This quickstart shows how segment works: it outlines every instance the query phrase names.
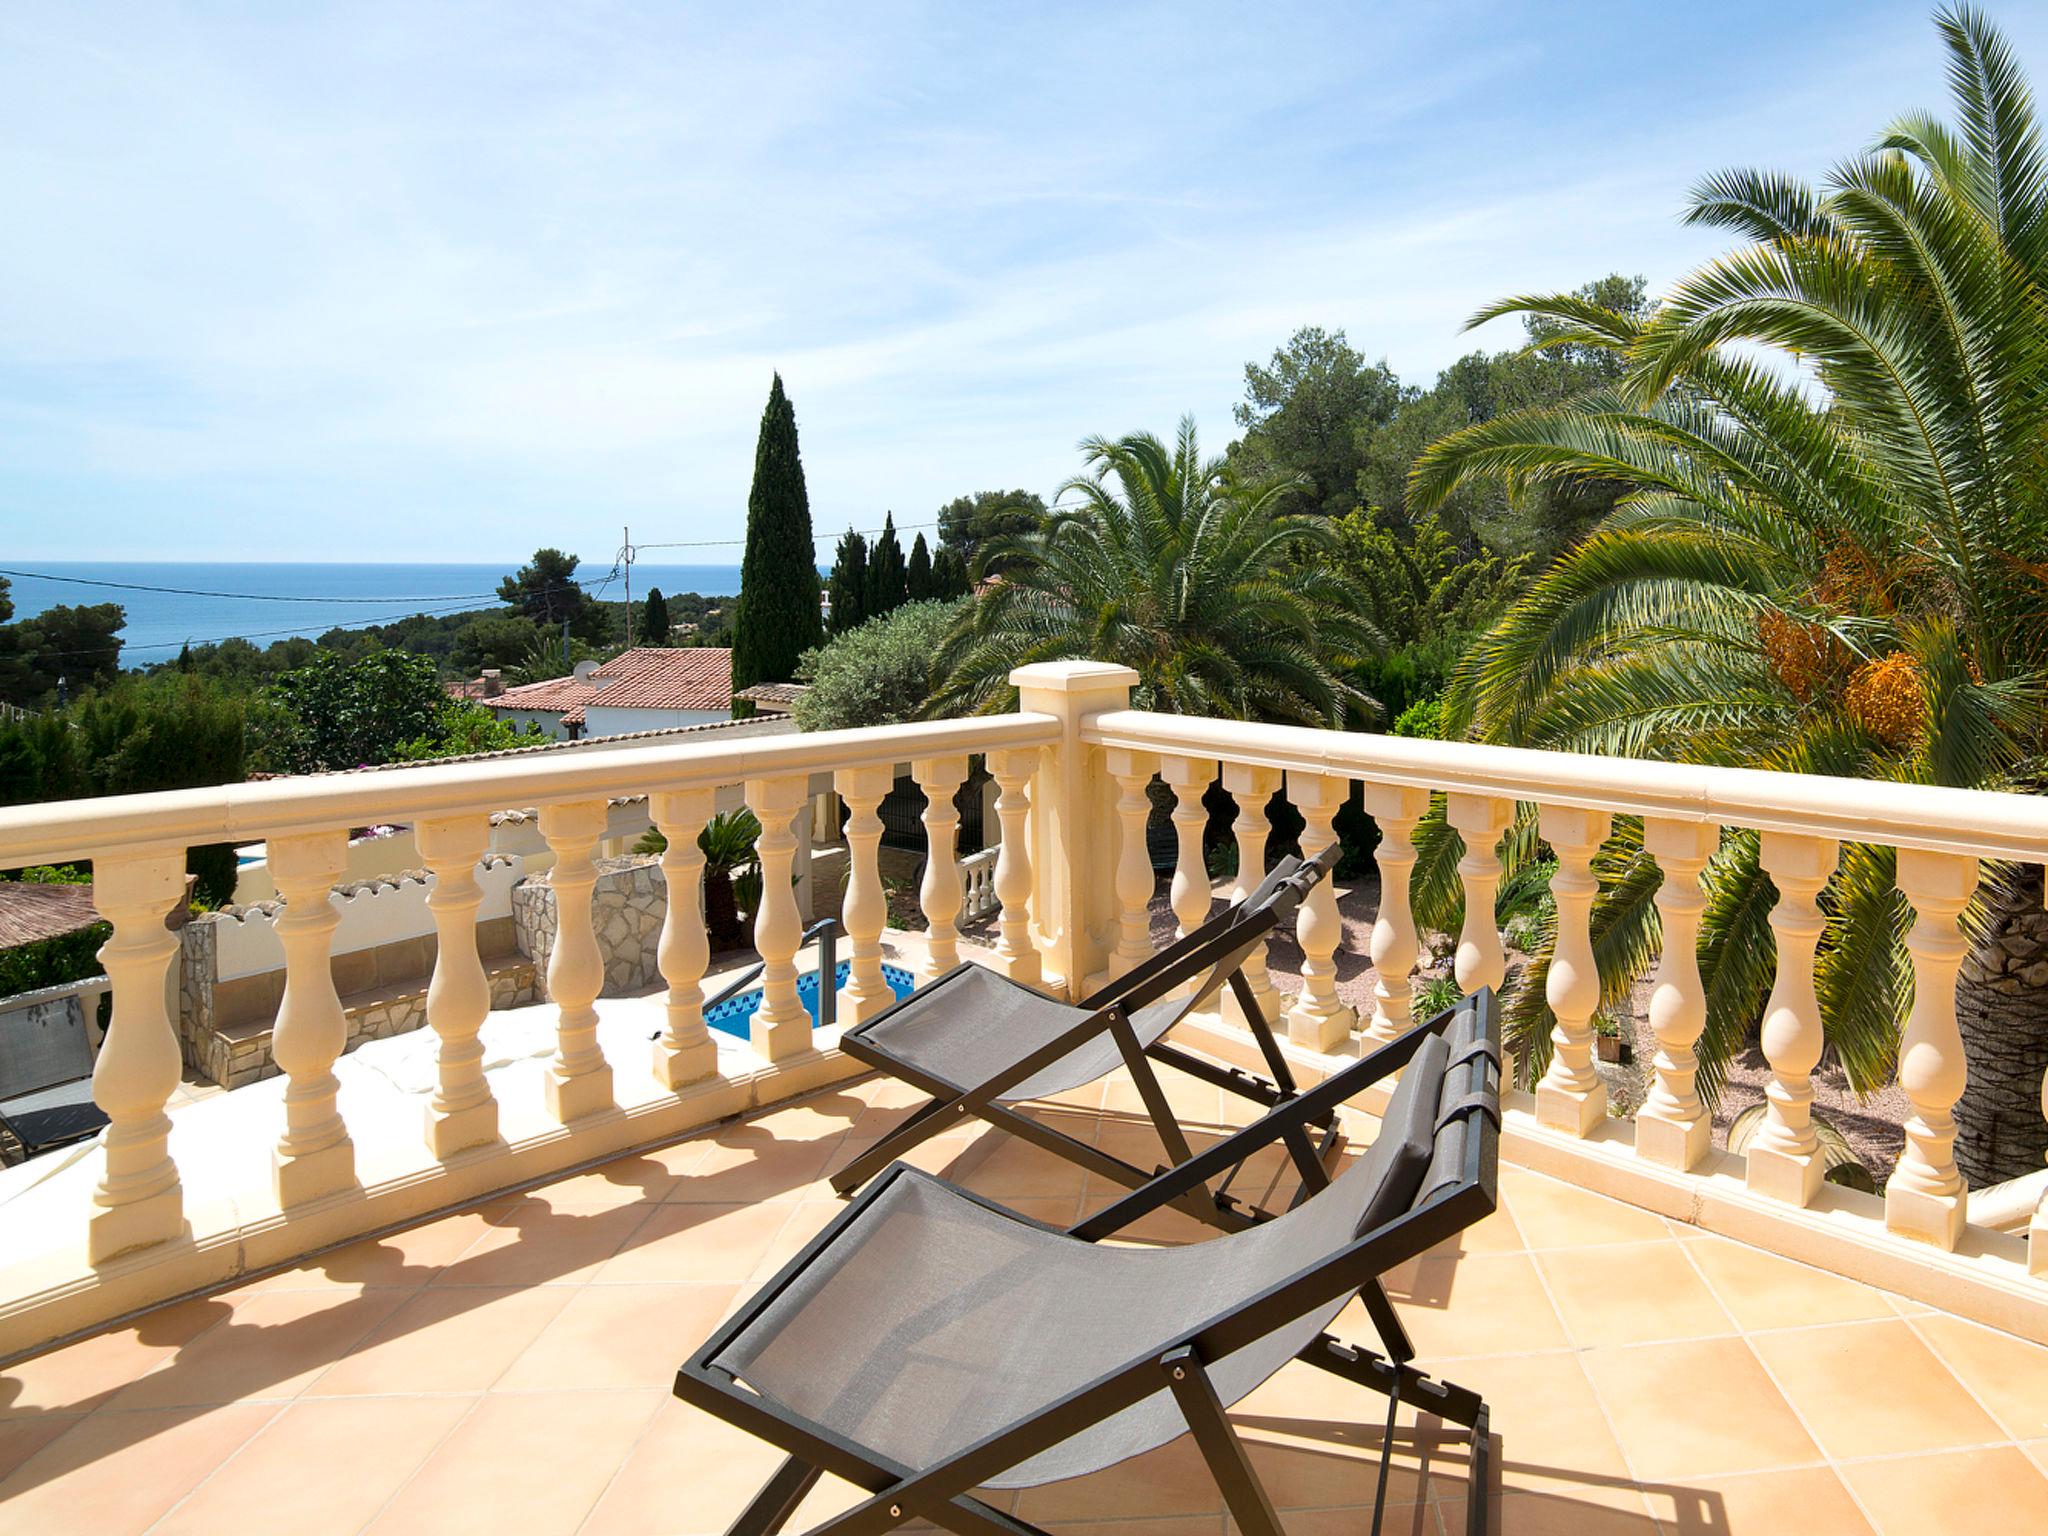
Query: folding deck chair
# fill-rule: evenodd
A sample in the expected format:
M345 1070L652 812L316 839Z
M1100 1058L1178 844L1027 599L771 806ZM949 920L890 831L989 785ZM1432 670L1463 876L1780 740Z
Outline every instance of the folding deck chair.
M836 1192L847 1195L920 1143L971 1115L1133 1189L1159 1170L1142 1169L1017 1112L1013 1105L1073 1090L1126 1066L1172 1165L1193 1155L1152 1068L1158 1062L1270 1108L1297 1092L1289 1067L1242 973L1242 966L1337 861L1335 843L1311 860L1283 859L1251 893L1078 1004L1064 1003L970 961L953 969L841 1036L841 1051L932 1095L892 1131L830 1178ZM1165 1042L1165 1035L1228 984L1236 995L1271 1076L1266 1078L1204 1059ZM1226 1211L1234 1208L1226 1183L1212 1198Z
M1489 1489L1488 1410L1479 1395L1421 1374L1379 1277L1496 1208L1500 1052L1497 1008L1489 990L1414 1029L1068 1231L1045 1226L901 1163L879 1178L678 1370L675 1394L790 1453L729 1529L729 1536L774 1536L825 1470L868 1491L866 1500L812 1528L808 1536L866 1536L921 1518L962 1536L1047 1536L1040 1528L988 1504L973 1491L1018 1489L1098 1472L1190 1432L1245 1536L1282 1536L1273 1506L1224 1410L1295 1358L1387 1396L1377 1501L1383 1509L1396 1413L1402 1403L1469 1430L1469 1533L1485 1530ZM1262 1146L1296 1146L1304 1194L1289 1211L1185 1247L1153 1248L1096 1243ZM1403 1070L1370 1148L1325 1187L1305 1127L1394 1070ZM1343 1344L1325 1331L1355 1294L1380 1333L1384 1353Z

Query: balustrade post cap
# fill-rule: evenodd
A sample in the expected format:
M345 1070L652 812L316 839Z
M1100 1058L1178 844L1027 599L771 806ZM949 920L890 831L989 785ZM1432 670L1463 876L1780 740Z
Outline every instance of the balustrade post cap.
M1134 669L1118 664L1090 661L1063 661L1030 664L1014 669L1009 675L1009 681L1020 690L1030 689L1064 693L1086 693L1129 689L1140 681L1139 675Z

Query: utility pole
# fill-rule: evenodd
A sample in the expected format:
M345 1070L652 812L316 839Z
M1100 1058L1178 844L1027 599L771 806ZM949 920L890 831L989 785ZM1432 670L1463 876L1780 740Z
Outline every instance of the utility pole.
M633 643L632 627L633 620L631 570L634 552L630 539L630 526L622 526L622 549L625 577L625 629L626 647L631 650Z

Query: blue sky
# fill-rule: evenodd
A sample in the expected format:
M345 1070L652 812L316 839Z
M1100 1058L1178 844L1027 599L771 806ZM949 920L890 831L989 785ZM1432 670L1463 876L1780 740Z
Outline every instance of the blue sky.
M607 557L625 521L644 542L738 537L760 409L773 368L793 394L819 529L925 519L955 493L1015 484L1051 492L1085 433L1167 428L1190 410L1220 452L1243 371L1304 322L1334 327L1420 382L1474 344L1508 345L1512 323L1464 337L1463 318L1500 293L1575 284L1617 267L1665 285L1720 244L1675 218L1696 176L1733 162L1819 173L1903 108L1943 104L1942 59L1924 5L1765 5L671 6L9 6L0 28L0 545L12 559L506 559L548 542ZM2045 80L2048 32L2040 6L1993 9Z

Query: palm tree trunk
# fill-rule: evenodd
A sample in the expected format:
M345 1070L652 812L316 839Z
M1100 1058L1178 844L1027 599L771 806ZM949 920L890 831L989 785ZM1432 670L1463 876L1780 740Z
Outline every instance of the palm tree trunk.
M2048 1071L2048 912L2043 912L2041 876L2035 870L1994 917L1987 938L1961 970L1957 992L1958 1021L1968 1070L1967 1088L1955 1107L1957 1163L1970 1186L1979 1188L2038 1171L2048 1151L2048 1120L2044 1120L2041 1095L2044 1071Z

